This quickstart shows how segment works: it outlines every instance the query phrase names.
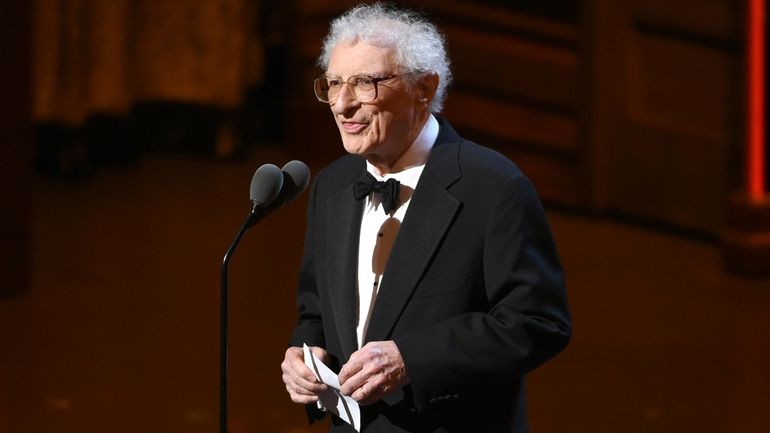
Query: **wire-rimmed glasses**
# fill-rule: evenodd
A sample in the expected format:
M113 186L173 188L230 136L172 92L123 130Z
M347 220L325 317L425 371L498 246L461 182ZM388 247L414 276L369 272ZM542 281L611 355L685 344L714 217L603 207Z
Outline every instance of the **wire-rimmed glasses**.
M394 74L382 77L376 77L366 74L353 75L346 80L339 78L323 76L319 77L314 80L314 91L316 96L319 101L332 104L336 101L341 91L343 85L347 84L350 92L356 100L363 103L370 102L376 99L378 95L378 83L392 79L410 73Z

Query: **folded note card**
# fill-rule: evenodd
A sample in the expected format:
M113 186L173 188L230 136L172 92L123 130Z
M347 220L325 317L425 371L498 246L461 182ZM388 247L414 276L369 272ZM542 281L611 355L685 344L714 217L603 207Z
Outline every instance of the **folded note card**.
M320 395L319 407L323 408L330 411L346 422L350 424L356 431L360 431L360 408L358 404L352 397L344 396L340 393L340 383L337 375L315 356L307 345L303 343L304 358L304 362L309 369L314 372L319 381L327 385L328 387L327 391Z

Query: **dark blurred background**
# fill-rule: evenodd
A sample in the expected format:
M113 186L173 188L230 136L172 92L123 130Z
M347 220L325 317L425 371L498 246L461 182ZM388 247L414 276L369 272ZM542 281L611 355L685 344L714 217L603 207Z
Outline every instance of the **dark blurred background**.
M329 21L354 1L273 0L0 0L0 366L0 432L212 432L217 430L219 271L221 257L248 210L248 183L256 166L302 159L316 172L343 152L328 108L314 100L311 82L320 72L314 63ZM545 204L564 263L575 323L572 346L529 377L532 432L770 432L770 216L768 175L759 172L759 191L749 189L751 155L767 166L767 141L759 144L764 154L749 152L747 96L760 91L747 81L749 0L539 0L430 0L394 2L427 13L446 35L455 75L444 114L463 135L508 155L530 176ZM325 425L307 426L303 409L290 403L281 382L279 365L294 321L294 288L304 232L304 196L250 230L231 263L230 431L235 432L321 432Z

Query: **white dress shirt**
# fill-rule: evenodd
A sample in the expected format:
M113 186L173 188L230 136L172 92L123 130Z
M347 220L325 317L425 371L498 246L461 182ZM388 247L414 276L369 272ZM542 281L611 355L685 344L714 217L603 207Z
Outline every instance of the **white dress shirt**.
M379 182L392 178L400 181L399 206L390 214L386 214L376 195L370 194L364 201L364 208L359 239L358 273L357 284L357 340L360 349L366 333L378 290L382 283L382 278L389 255L410 202L412 195L422 173L429 154L439 133L439 125L434 116L430 115L415 141L394 165L400 171L382 176L373 165L367 162L367 169Z

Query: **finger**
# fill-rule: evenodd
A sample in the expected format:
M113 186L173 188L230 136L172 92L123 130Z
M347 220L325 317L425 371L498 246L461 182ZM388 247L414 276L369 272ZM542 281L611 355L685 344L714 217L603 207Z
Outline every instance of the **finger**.
M324 349L320 347L314 346L311 349L311 350L315 356L323 362L326 363L328 360L328 352Z
M351 397L358 401L363 401L367 399L373 391L374 385L370 382L364 382L360 387L356 389L352 392Z
M287 386L287 390L289 394L292 401L296 403L305 404L310 404L319 401L319 396L315 395L307 395L299 393L294 392L291 387Z
M341 385L343 385L348 381L349 381L352 376L356 375L360 371L363 366L363 364L351 360L342 367L338 376Z
M344 395L349 395L364 383L366 379L361 370L361 365L345 365L339 374L340 388L340 392Z
M370 379L352 393L351 397L363 405L368 405L380 399L384 394L383 387L383 383L381 375L377 375L370 377Z
M294 395L309 396L315 395L315 394L299 386L295 383L294 383L290 381L285 383L286 387L286 388L290 395Z
M283 380L287 385L292 385L293 388L299 391L301 389L303 393L312 393L316 394L326 390L327 386L319 381L313 372L305 365L303 360L287 352L287 356L282 364Z
M310 382L318 382L317 377L313 371L309 369L305 363L303 350L299 348L290 348L291 354L287 351L287 356L285 360L292 369L300 376ZM326 357L326 350L319 347L313 347L312 350L316 357Z
M287 374L283 376L284 383L289 391L297 394L309 396L312 395L317 395L323 392L327 389L326 385L322 384L309 384L295 378Z
M366 382L351 393L351 397L358 401L362 401L366 399L371 391L371 386ZM366 388L369 387L369 390Z
M298 366L289 375L291 382L297 387L305 390L310 393L317 394L326 391L327 387L324 383L320 382L315 375L304 365Z
M351 395L365 385L370 382L369 387L376 382L374 376L378 374L374 366L370 364L366 364L343 383L342 382L340 391L345 395Z

